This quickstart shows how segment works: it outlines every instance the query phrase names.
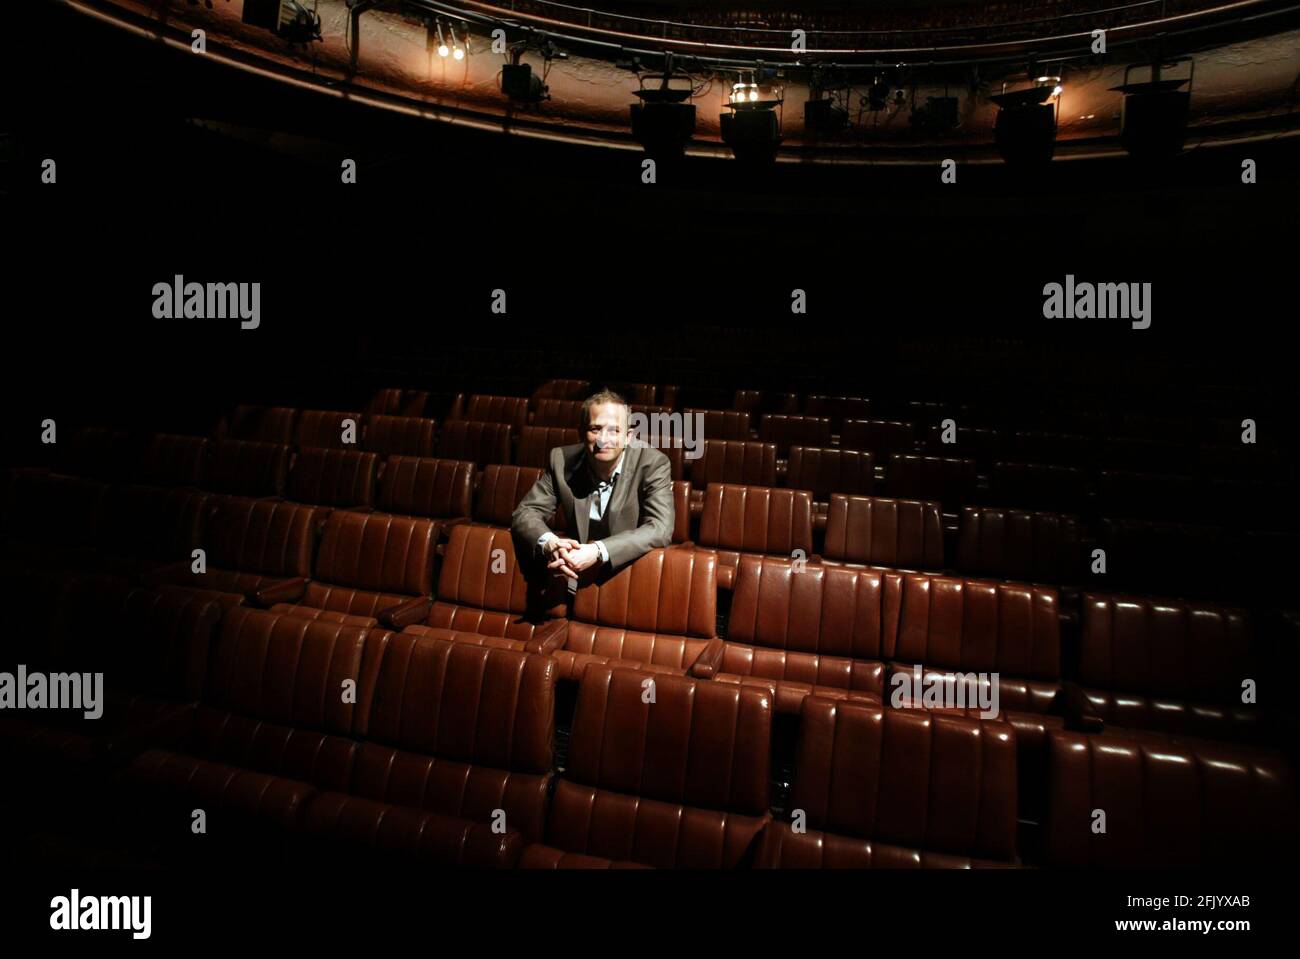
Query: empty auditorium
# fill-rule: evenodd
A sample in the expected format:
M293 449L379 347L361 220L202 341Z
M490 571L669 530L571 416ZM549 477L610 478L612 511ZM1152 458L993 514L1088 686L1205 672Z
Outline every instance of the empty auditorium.
M435 932L536 947L539 930L561 943L796 946L843 928L887 947L974 948L1041 931L1069 941L1211 941L1281 930L1288 910L1282 871L1300 850L1294 678L1300 670L1295 241L1300 189L1300 7L1288 0L880 0L587 0L39 0L17 6L1 41L0 204L16 244L5 260L5 415L0 421L0 761L5 929L37 942L297 943L339 947Z

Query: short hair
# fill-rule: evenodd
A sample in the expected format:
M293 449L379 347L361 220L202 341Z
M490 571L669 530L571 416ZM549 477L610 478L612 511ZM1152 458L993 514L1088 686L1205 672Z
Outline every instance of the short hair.
M590 410L595 406L609 404L617 404L626 408L630 418L630 407L620 394L607 389L603 389L587 398L582 404L581 413L580 431L585 432L590 424Z

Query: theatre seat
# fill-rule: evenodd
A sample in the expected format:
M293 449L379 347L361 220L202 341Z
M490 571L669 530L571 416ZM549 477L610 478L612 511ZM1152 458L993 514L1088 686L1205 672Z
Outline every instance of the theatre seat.
M286 407L267 407L243 404L237 407L218 435L223 438L269 443L279 445L289 445L293 443L298 414L298 409Z
M545 469L549 462L550 451L554 448L579 444L581 440L578 429L546 426L529 426L522 430L516 454L516 462L518 466L540 469Z
M692 427L692 435L709 440L743 442L751 440L750 413L731 410L709 410L688 408L681 411L684 417L692 421L697 417L703 425L701 432Z
M824 553L825 562L864 565L916 570L942 570L944 566L944 546L939 503L878 497L837 495L832 496L828 511Z
M362 445L364 449L384 456L399 455L415 457L432 457L435 445L437 424L436 420L406 416L377 415L368 416Z
M1046 864L1053 867L1118 869L1285 866L1294 860L1297 843L1297 803L1294 770L1284 757L1272 751L1218 743L1132 740L1110 735L1088 736L1070 732L1055 732L1050 735L1049 800L1046 828Z
M534 391L533 400L538 401L553 399L558 400L578 401L582 400L591 393L591 384L588 380L566 379L557 379L548 381Z
M403 390L399 388L387 388L377 390L365 407L364 413L369 421L372 416L391 415L399 415L403 405Z
M470 398L463 417L465 421L505 424L517 432L529 423L528 415L529 399L522 397L485 395L486 394L473 394Z
M539 428L576 431L581 427L583 400L542 399L537 401L532 419L532 425ZM566 445L557 442L553 445ZM525 425L521 430L527 430Z
M438 527L440 536L444 527L467 521L470 514L474 474L474 463L466 461L393 455L388 458L379 486L378 508L387 513L433 520Z
M384 616L412 600L427 599L432 591L432 566L438 526L433 521L395 516L390 514L335 511L327 518L310 580L291 581L258 591L254 597L262 607L280 602L353 616L376 618L390 629L405 625Z
M566 625L559 609L568 597L545 594L549 579L529 584L517 559L510 531L489 526L461 525L451 529L438 579L436 596L432 603L410 603L395 614L411 632L420 633L426 627L468 634L480 634L505 641L494 645L529 652L552 653L564 643ZM437 633L440 638L454 640L462 638Z
M145 451L136 474L137 480L141 485L166 487L204 487L211 443L206 437L166 434L156 434L151 439Z
M705 439L702 455L688 464L694 496L691 506L692 515L699 515L703 509L705 488L711 483L723 483L772 487L776 485L776 448L774 444L731 440Z
M922 710L892 710L875 705L810 697L803 701L798 752L790 802L791 811L803 812L806 831L796 832L789 821L774 821L766 827L755 865L765 868L1003 868L1017 865L1017 779L1015 730L1003 722L984 722Z
M461 420L453 420L445 423L439 439L438 454L440 458L472 461L481 469L489 464L510 464L512 427L502 423Z
M611 577L581 586L575 596L564 646L554 652L561 678L577 682L590 665L609 665L654 672L686 673L712 645L714 655L721 650L716 638L716 563L712 554L688 549L653 549Z
M913 423L899 421L846 419L841 429L840 448L874 453L877 462L887 461L893 453L912 453L916 449L915 427Z
M300 451L295 458L289 479L288 498L295 502L314 505L344 508L369 507L374 505L378 458L376 453L341 449L308 448Z
M1258 705L1243 703L1243 682L1249 679L1258 682L1262 671L1256 657L1251 622L1246 610L1196 603L1142 597L1084 593L1078 677L1093 708L1110 726L1133 727L1211 739L1254 740L1266 734L1264 718Z
M833 431L840 431L845 421L850 419L865 420L870 418L871 402L868 398L812 394L805 398L803 413L808 416L831 418Z
M535 484L543 469L493 464L484 469L481 482L474 500L473 521L477 523L508 529L511 525L512 515L521 500Z
M778 456L787 457L791 446L806 446L823 448L831 446L831 420L825 417L773 414L767 414L762 417L760 424L759 437L762 442L776 444Z
M312 448L358 450L363 432L363 414L358 411L303 410L299 416L295 432L295 445L301 450ZM352 442L345 442L345 435L350 434L353 438ZM349 420L352 425L351 430L344 433Z
M190 559L151 571L145 575L145 584L152 586L167 584L243 595L251 599L269 587L310 576L318 511L311 507L279 502L238 498L221 498L210 518L206 542L206 573L194 573Z
M212 457L205 488L213 492L237 496L268 497L280 497L284 495L288 477L291 452L290 446L262 442L221 439L213 443Z
M977 480L975 459L911 454L893 454L890 458L887 477L887 486L891 496L940 502L950 513L974 500Z
M580 687L564 776L557 784L543 844L526 847L519 863L524 868L615 868L633 863L662 868L735 868L747 862L768 821L771 706L761 691L667 675L650 676L636 671L593 666L585 673Z
M987 507L967 507L960 512L957 565L963 573L979 576L990 576L1029 582L1066 585L1079 583L1086 568L1081 550L1079 523L1075 517L1061 514Z
M674 507L674 524L671 541L672 545L688 544L690 542L691 506L693 492L691 483L672 480Z
M814 529L818 532L825 532L830 498L837 493L851 495L870 495L874 487L874 465L873 454L852 450L828 449L812 447L794 446L790 451L785 483L788 488L809 490L813 495Z
M812 695L879 703L884 687L884 660L890 644L885 575L880 572L814 564L805 566L786 559L746 556L740 560L722 655L706 656L691 669L694 676L765 689L778 712L798 715L803 698Z
M999 430L980 427L957 426L951 433L953 443L944 442L945 431L942 425L937 424L929 428L926 443L926 450L933 455L974 459L981 470L989 467L1003 454L1003 435Z
M789 558L813 558L811 495L809 491L725 484L710 484L706 491L697 548L710 551L717 557L718 585L731 590L742 554L780 555Z
M1073 513L1083 512L1089 506L1089 476L1083 469L1049 464L999 462L994 465L991 494L999 505Z

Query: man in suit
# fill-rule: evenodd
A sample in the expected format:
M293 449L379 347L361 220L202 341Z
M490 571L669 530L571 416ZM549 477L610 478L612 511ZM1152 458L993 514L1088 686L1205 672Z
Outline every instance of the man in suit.
M512 514L512 530L523 548L528 548L536 560L545 560L553 576L564 577L571 591L582 576L618 571L653 548L669 546L675 518L669 460L662 452L632 438L629 426L630 411L625 401L616 394L605 390L587 399L582 406L581 444L551 449L548 466ZM572 536L555 532L548 524L557 513Z

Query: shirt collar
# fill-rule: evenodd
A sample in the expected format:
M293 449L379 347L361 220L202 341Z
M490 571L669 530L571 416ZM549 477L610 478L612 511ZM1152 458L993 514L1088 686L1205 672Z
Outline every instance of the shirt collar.
M621 452L613 472L611 474L610 478L607 482L612 486L614 482L620 475L627 451L626 448ZM590 460L588 462L588 468L594 481L598 484L602 482L592 466Z

